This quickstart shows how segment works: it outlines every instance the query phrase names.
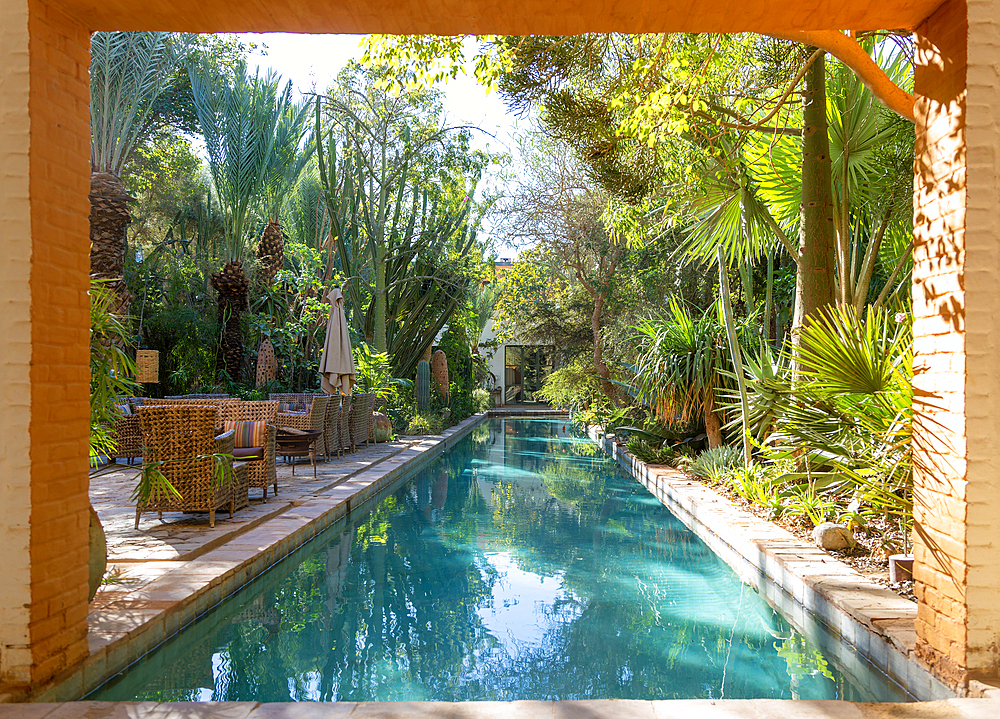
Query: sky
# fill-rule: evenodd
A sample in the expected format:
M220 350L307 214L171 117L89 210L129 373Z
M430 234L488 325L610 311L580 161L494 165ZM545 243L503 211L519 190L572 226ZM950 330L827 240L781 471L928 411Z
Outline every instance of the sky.
M337 35L270 33L266 34L244 34L240 37L261 47L250 56L247 63L252 71L255 64L262 69L271 68L285 79L291 79L297 92L323 91L347 62L361 57L360 35ZM508 114L497 92L489 94L474 81L471 72L443 85L446 122L450 125L469 125L481 128L485 132L473 132L473 149L488 149L494 152L513 152L515 148L511 137L518 127L517 117ZM510 254L513 248L505 248L500 252ZM494 176L491 181L496 187L499 182ZM524 127L526 123L522 120L519 127Z

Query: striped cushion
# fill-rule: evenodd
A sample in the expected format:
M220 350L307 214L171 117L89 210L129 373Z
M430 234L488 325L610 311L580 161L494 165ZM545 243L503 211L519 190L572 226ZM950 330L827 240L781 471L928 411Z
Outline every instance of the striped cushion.
M266 439L266 433L267 423L264 421L226 421L224 424L224 431L234 430L235 448L252 448L264 446Z
M127 404L120 404L116 405L119 410L123 416L132 416L132 409L130 405L126 403Z
M284 413L303 413L307 410L305 404L301 403L285 403L283 402L278 404L278 411Z

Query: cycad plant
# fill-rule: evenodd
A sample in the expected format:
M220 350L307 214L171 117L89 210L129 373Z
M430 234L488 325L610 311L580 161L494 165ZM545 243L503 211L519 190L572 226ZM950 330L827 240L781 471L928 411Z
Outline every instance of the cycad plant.
M220 249L225 253L226 261L222 269L211 276L211 284L218 294L218 313L222 334L220 345L221 368L233 378L241 373L244 354L243 314L248 308L249 281L243 264L249 252L254 225L264 205L264 190L273 161L276 133L291 104L291 82L279 90L280 78L274 74L248 76L245 64L240 63L225 74L208 64L191 64L189 70L196 113L205 141L213 187L222 211L225 230Z
M122 171L136 145L148 129L147 124L155 100L169 85L176 60L171 35L161 32L96 32L91 41L90 93L91 129L91 200L90 228L92 277L109 280L107 287L119 295L119 312L127 306L123 276L126 238L125 230L131 218L127 203L131 198L121 180Z

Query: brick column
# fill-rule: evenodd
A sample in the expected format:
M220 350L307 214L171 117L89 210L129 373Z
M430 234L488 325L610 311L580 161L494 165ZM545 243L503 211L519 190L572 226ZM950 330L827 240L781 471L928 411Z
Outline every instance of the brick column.
M4 0L0 9L0 78L4 101L0 110L0 206L3 252L0 256L0 392L4 393L0 417L0 687L2 692L22 693L43 686L87 654L88 499L87 452L89 429L89 243L87 226L89 175L89 32L81 25L37 0Z
M0 265L0 337L5 338L0 359L0 493L0 582L0 687L27 684L30 680L31 654L28 628L30 599L29 521L31 504L29 450L31 333L30 328L30 291L31 225L29 191L29 45L27 0L5 0L0 5L0 107L0 227L4 227Z
M915 372L915 536L918 654L943 677L960 686L972 677L996 675L1000 634L1000 414L1000 137L998 122L1000 115L1000 35L995 23L1000 14L1000 0L977 1L949 0L919 27L915 77L918 99L914 211L915 242L913 284Z

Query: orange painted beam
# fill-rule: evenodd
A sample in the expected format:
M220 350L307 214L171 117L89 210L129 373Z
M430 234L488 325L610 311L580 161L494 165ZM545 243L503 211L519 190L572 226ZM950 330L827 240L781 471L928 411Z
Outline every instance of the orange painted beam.
M915 122L914 96L897 87L854 38L835 30L827 31L768 32L773 37L799 42L825 50L851 68L868 88L886 107L912 122Z
M49 0L93 30L161 30L203 32L275 32L326 33L567 35L588 32L771 32L855 29L913 28L938 8L941 0L812 0L808 3L783 0L748 0L708 3L695 0L548 0L542 3L532 0L367 0L363 2L340 0L101 0Z

